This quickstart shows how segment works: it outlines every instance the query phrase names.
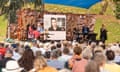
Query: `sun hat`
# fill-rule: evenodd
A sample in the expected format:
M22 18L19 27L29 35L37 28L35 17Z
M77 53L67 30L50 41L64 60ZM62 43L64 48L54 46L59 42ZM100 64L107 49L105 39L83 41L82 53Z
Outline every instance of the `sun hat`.
M6 63L6 67L2 69L2 72L20 72L24 69L22 68L18 65L18 62L14 60L10 60Z

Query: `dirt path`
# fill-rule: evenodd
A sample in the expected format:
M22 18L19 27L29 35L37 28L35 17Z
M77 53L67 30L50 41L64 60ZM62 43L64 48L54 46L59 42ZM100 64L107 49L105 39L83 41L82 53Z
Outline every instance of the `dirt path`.
M116 19L115 16L109 15L96 15L96 18L101 19L103 19L103 22L110 22L108 21L117 22L120 24L120 20Z

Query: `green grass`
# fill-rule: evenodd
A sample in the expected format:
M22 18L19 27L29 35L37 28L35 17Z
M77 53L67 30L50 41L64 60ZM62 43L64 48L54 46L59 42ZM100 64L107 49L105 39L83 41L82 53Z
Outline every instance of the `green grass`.
M59 5L50 4L46 4L45 6L45 10L50 12L54 12L65 13L74 13L79 14L84 13L88 10L86 9L80 8L67 6Z
M106 18L107 19L103 18L97 18L95 26L95 33L98 33L97 38L98 40L99 38L101 25L102 24L104 23L106 27L106 28L108 31L108 38L107 43L111 43L115 42L120 41L120 24L116 21L112 20L112 19L111 17L109 21L109 17L108 19ZM104 19L105 19L105 20L104 21Z
M113 42L120 41L120 23L119 25L116 21L115 23L111 22L112 23L109 23L107 28L108 30L108 42L111 42L109 43Z
M101 10L101 3L96 3L98 4L93 5L91 8L87 9L75 7L67 6L62 5L48 4L45 5L45 10L51 12L57 12L68 13L81 14L99 14L99 13ZM112 8L112 6L108 6L107 10L105 14L108 15L114 15Z
M7 24L7 20L4 19L4 16L0 16L0 41L4 39L6 36Z

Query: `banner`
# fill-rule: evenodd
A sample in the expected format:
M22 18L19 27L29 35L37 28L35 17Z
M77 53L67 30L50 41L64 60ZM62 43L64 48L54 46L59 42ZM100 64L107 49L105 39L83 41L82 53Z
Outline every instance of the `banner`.
M66 40L66 15L57 15L47 14L45 15L44 16L44 26L45 32L44 39L47 40L45 39L50 40Z

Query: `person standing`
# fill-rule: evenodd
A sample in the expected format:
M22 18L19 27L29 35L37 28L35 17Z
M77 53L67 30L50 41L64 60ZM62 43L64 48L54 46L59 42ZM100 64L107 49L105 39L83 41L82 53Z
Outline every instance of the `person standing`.
M87 40L88 39L88 35L90 31L88 25L86 24L82 27L82 31L84 40Z
M104 44L107 39L107 33L108 31L106 29L104 24L102 24L102 27L100 29L100 39Z

